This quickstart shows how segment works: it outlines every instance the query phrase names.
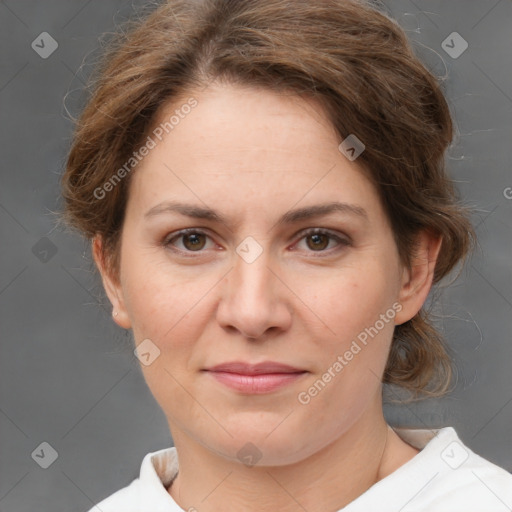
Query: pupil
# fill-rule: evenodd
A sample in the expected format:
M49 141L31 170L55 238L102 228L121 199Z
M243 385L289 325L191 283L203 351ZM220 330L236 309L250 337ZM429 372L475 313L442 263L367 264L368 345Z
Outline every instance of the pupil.
M200 249L204 246L204 240L200 240L203 235L199 234L190 234L185 237L185 246L187 246L187 248Z
M313 246L312 248L320 249L324 249L328 245L327 236L322 234L312 234L314 235L310 235L310 239L312 240Z

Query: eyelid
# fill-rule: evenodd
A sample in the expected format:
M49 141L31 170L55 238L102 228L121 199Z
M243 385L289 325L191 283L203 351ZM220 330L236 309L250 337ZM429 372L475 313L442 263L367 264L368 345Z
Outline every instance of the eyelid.
M163 240L164 243L167 243L174 239L187 234L194 233L203 234L209 236L210 236L209 232L207 229L203 228L183 228L183 229L176 231L173 232L166 235Z

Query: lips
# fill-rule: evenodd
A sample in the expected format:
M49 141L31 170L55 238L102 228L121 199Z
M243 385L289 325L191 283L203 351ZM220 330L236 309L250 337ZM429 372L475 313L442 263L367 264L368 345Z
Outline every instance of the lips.
M294 382L308 373L307 371L294 367L280 363L267 361L262 363L254 364L239 362L229 362L221 364L205 370L207 374L211 375L216 381L237 392L245 394L261 394L273 392Z
M233 361L235 362L228 362L220 364L208 369L208 371L218 372L235 373L243 375L279 374L290 373L301 373L305 371L285 364L269 361L256 364L244 363L246 362Z

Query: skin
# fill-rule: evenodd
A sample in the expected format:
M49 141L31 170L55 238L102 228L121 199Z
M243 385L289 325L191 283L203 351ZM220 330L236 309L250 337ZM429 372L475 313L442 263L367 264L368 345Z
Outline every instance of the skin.
M107 272L101 257L101 238L94 239L93 252L119 325L133 331L136 344L148 338L160 349L160 356L142 369L148 385L166 415L179 456L180 472L168 492L185 511L191 506L202 511L297 511L299 504L310 512L340 509L416 455L418 451L402 441L386 423L382 411L381 381L395 325L408 321L419 311L430 289L441 240L425 233L418 234L418 248L410 268L402 267L390 225L373 184L366 178L357 159L351 163L338 149L340 139L315 101L255 88L215 83L168 105L159 113L163 121L192 94L199 103L140 163L133 175L122 234L119 280ZM201 369L232 360L253 362L278 361L309 372L294 382L269 394L244 394L224 386ZM360 334L396 303L402 308L306 406L296 398L324 374ZM289 210L336 201L354 205L366 212L364 216L349 212L337 212L282 225L276 221ZM214 209L225 217L225 222L192 218L170 211L144 217L149 210L168 200ZM254 238L262 249L260 257L248 264L235 250L248 235ZM258 448L262 458L251 468L237 458L237 452L250 441ZM323 228L346 242L303 234L308 228ZM179 237L176 233L185 228L201 229L207 236Z

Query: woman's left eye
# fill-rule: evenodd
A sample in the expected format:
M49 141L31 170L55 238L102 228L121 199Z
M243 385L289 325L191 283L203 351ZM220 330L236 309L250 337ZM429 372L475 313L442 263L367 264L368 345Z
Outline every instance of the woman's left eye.
M307 248L312 252L326 252L324 251L334 248L330 245L334 240L335 246L347 246L351 244L348 239L340 237L329 231L319 228L313 228L304 233L300 240L300 241L304 240Z

